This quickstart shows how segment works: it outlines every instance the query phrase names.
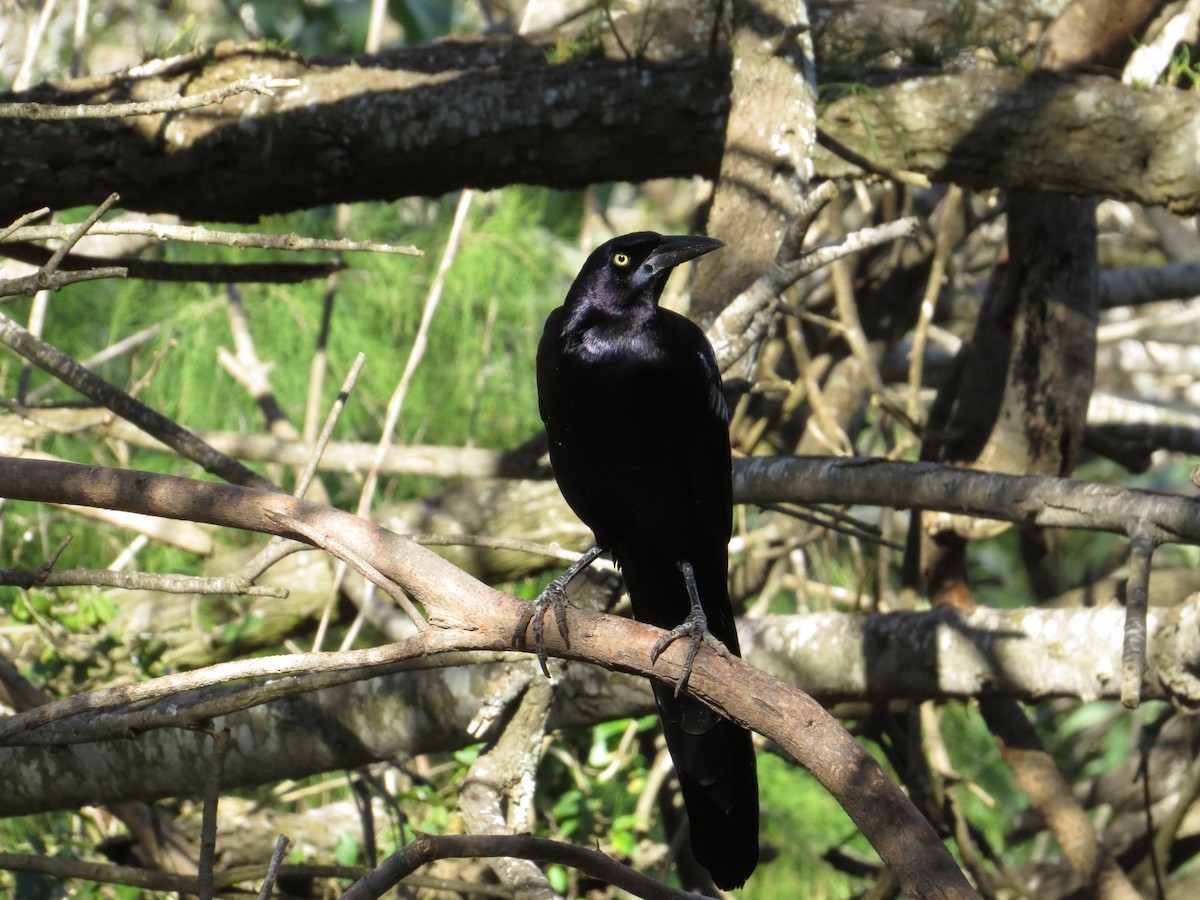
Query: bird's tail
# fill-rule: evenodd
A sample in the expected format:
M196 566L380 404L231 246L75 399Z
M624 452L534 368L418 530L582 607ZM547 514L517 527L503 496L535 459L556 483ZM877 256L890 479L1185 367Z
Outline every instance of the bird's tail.
M697 861L707 869L718 887L728 890L743 884L756 867L759 855L759 806L755 756L750 734L690 696L675 697L672 686L654 683L653 687L668 748L674 762L690 824L691 845ZM690 610L690 601L682 574L669 561L640 559L635 554L620 561L636 619L669 630L682 622ZM735 654L740 655L724 566L694 564L697 584L711 632Z

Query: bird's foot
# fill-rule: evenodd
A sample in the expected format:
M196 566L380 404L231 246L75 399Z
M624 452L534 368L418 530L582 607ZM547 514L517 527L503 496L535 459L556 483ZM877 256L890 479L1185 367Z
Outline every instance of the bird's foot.
M548 655L545 647L544 630L544 622L547 611L552 607L559 634L565 643L568 643L568 631L563 609L571 604L566 593L567 576L560 576L549 583L536 600L532 602L522 614L514 633L512 643L514 647L525 649L525 633L532 619L533 625L534 648L543 672L549 678Z
M693 608L683 623L665 634L656 641L651 653L651 663L656 662L659 656L673 643L682 638L688 638L690 644L674 694L678 698L685 692L692 670L695 657L701 645L706 644L712 649L723 656L728 655L728 649L709 631L706 616L700 608Z

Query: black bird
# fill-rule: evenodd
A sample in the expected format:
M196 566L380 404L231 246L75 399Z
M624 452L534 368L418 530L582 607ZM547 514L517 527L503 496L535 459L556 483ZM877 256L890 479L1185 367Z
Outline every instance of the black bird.
M673 267L724 245L706 237L667 237L643 231L609 240L590 255L561 305L549 315L536 357L540 412L548 432L553 472L569 505L595 533L596 546L547 587L531 609L536 647L545 669L542 623L548 607L553 607L560 632L567 637L561 611L567 582L605 551L621 567L637 620L670 630L653 648L652 661L675 639L689 638L687 663L676 690L653 683L667 744L675 764L689 820L693 852L721 889L742 885L757 865L759 808L755 756L749 734L685 693L692 660L701 642L715 640L741 655L726 578L732 515L729 415L713 350L700 327L657 304Z

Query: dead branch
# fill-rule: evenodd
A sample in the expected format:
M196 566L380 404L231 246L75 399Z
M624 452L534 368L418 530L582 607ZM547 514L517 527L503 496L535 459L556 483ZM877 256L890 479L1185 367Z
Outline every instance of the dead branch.
M1098 531L1129 535L1138 519L1147 522L1155 543L1200 543L1200 502L1185 496L1049 477L1015 476L957 468L933 463L904 463L874 458L778 457L734 461L734 496L736 502L759 503L787 501L849 505L864 504L900 508L920 508L1030 525Z
M24 588L44 587L79 586L83 585L131 590L150 590L170 593L229 594L284 598L287 594L286 590L272 586L258 586L234 577L213 577L114 571L110 570L78 569L44 572L26 569L0 569L0 584Z
M123 257L111 258L72 253L61 260L59 278L46 286L50 289L72 282L65 280L65 273L98 269L125 269L124 274L108 274L104 276L167 282L248 284L253 283L288 284L325 277L346 267L343 261L317 263L190 263ZM35 266L43 266L53 251L32 243L4 243L2 255ZM3 293L16 294L17 290L4 290ZM28 285L19 293L28 293ZM16 278L7 284L18 284Z
M415 256L423 256L423 251L414 246L364 241L304 237L294 233L281 234L219 231L200 226L189 226L147 221L119 221L93 224L88 233L92 235L129 235L149 237L161 241L173 241L221 246L237 249L260 249L290 251L366 252ZM0 244L68 238L78 226L70 225L26 225L17 228L0 239Z
M0 103L0 119L59 120L102 118L117 118L185 111L213 105L239 93L250 92L267 96L275 96L273 89L297 86L295 81L260 80L249 78L194 95L173 97L162 100L119 104L112 103L100 104L49 105L41 103Z
M68 208L98 202L108 190L119 190L131 209L173 212L193 219L255 221L263 214L354 200L439 195L466 187L487 189L514 182L573 188L610 180L641 181L657 177L715 176L721 160L730 87L728 69L706 56L663 62L613 57L548 61L545 47L527 40L453 41L372 56L312 62L285 53L227 45L103 78L46 86L4 98L10 102L149 101L178 97L184 84L225 85L251 75L299 82L269 97L242 94L203 110L125 120L10 121L0 179L0 221L41 206ZM914 79L835 100L819 114L820 132L876 165L976 188L1008 187L1104 196L1167 207L1182 215L1196 213L1200 187L1193 123L1200 114L1200 98L1194 92L1155 88L1136 90L1109 79L1074 75L1029 77L1001 68ZM818 149L813 162L820 177L859 175L862 170Z
M438 859L470 857L509 857L546 863L550 862L570 866L647 900L700 900L698 895L674 889L616 862L601 852L527 835L433 835L419 834L415 840L391 856L369 875L352 886L342 895L345 900L373 900L420 867Z
M185 457L199 464L206 471L235 483L271 487L267 481L235 460L222 454L179 425L88 370L53 346L41 340L6 316L0 314L0 342L24 358L89 398L158 438Z
M160 475L31 461L0 462L0 495L36 501L51 485L105 507L152 509L157 513L305 540L288 522L303 523L305 533L334 534L428 610L431 625L412 640L447 641L442 649L506 649L526 605L476 581L430 551L355 516L281 494ZM706 648L701 650L688 686L693 695L743 726L762 732L810 770L839 802L896 874L903 888L913 894L970 897L973 893L937 835L875 761L815 701L732 656L723 657ZM659 678L672 685L678 680L687 649L672 646L650 667L650 650L661 631L626 619L571 609L569 616L570 647L556 634L547 635L551 654L565 658L598 662L608 668ZM18 468L57 465L58 481L16 478ZM40 708L20 715L45 715ZM88 708L86 695L75 701Z

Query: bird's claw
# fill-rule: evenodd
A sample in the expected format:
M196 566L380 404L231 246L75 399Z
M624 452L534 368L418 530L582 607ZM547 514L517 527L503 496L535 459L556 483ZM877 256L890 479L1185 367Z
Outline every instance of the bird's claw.
M689 646L674 693L678 699L686 691L692 670L694 661L701 644L708 644L711 649L724 656L729 654L727 648L708 629L707 618L701 610L696 609L692 611L682 623L659 638L652 649L650 657L651 665L655 663L660 655L674 642L685 637L689 639Z
M563 580L559 578L550 582L537 598L522 614L513 637L513 646L522 649L526 648L525 635L531 620L533 625L534 648L543 673L549 678L548 659L544 636L544 621L548 608L553 608L557 629L564 643L568 643L568 631L564 611L565 607L570 605Z

